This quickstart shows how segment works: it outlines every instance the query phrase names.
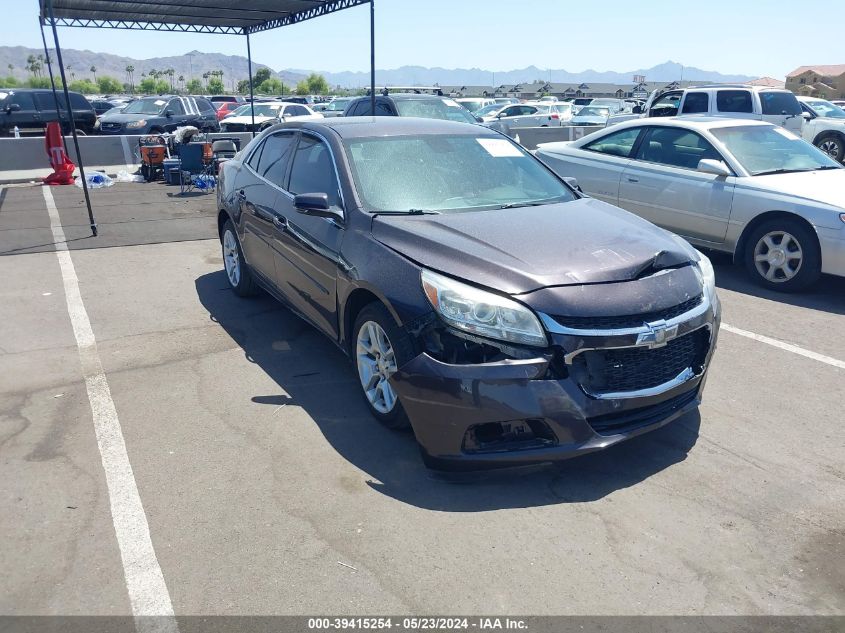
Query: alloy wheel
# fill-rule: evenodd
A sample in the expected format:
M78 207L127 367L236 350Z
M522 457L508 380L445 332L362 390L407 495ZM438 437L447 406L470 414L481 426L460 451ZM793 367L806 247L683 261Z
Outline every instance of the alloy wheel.
M763 235L754 248L754 263L759 274L768 281L776 283L781 283L793 280L800 270L803 260L803 251L799 242L793 235L784 231L773 231Z
M372 406L380 413L388 414L396 407L397 398L388 380L392 374L396 372L397 366L394 350L387 335L380 325L373 321L366 321L359 330L356 345L356 353L358 373L365 395Z
M226 230L223 237L223 256L225 269L230 283L233 287L237 287L240 281L240 265L237 239L231 230Z
M840 148L840 142L832 138L823 141L819 146L821 150L832 158L837 159L839 158Z

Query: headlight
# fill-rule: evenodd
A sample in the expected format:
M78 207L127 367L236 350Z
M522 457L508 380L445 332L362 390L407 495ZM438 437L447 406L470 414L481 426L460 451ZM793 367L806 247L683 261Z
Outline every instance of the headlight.
M424 269L421 276L423 288L431 304L446 323L458 329L481 336L522 344L537 346L547 346L547 337L538 319L529 309L510 299L471 286Z
M147 124L147 121L142 119L142 120L133 121L128 123L126 126L129 129L135 129L143 127Z
M98 118L95 122L94 127L94 129L99 129L100 127L100 121Z
M715 277L715 273L711 262L704 254L696 250L696 253L698 257L697 266L700 273L703 288L708 298L712 303L715 297L716 292Z

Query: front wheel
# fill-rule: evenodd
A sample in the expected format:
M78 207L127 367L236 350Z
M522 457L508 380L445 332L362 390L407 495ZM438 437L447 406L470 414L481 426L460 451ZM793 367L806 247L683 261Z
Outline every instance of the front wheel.
M816 238L810 229L798 221L786 218L767 221L756 228L748 238L745 255L746 268L757 283L769 289L784 292L794 292L802 290L817 281L821 274L821 252Z
M364 399L373 416L386 427L395 429L409 427L409 420L390 383L389 379L401 366L412 358L413 346L409 337L397 324L385 307L379 303L371 303L362 310L357 318L353 329L354 337L354 356Z
M226 274L230 287L238 296L245 297L255 295L257 288L248 265L244 261L242 249L234 226L231 220L227 220L223 228L221 239L223 261Z
M817 142L817 146L819 149L838 162L842 162L845 157L845 137L835 134L829 134L821 137Z

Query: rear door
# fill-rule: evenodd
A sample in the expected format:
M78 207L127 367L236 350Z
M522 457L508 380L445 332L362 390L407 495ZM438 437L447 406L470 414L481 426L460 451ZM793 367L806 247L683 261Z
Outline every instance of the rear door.
M711 111L718 116L742 119L761 120L760 114L755 112L752 91L745 89L720 89L716 91L715 104L715 110Z
M240 206L243 230L242 244L247 262L264 278L265 282L274 285L276 280L275 251L277 245L276 234L276 226L280 220L276 211L278 198L280 194L279 183L283 182L291 150L294 144L295 134L282 132L266 138L262 144L254 151L237 177L235 194Z
M304 131L299 139L289 172L287 188L278 198L278 208L285 221L276 230L278 253L276 260L277 285L284 296L297 310L328 335L337 338L338 332L336 286L340 252L344 231L342 224L333 220L300 214L293 206L294 195L302 193L326 193L332 206L342 211L343 206L334 158L326 141Z
M619 206L636 214L660 226L683 236L718 244L724 241L730 218L736 177L721 177L697 171L698 162L703 159L724 160L717 150L705 139L695 132L682 128L649 126L635 151L633 158L622 174L619 190Z

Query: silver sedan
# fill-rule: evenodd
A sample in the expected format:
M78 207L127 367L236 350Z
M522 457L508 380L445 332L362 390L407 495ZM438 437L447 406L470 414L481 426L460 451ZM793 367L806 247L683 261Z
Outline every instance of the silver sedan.
M622 207L703 247L732 253L762 286L781 291L798 291L817 281L822 272L845 277L845 167L785 129L764 122L698 117L626 122L575 141L540 145L536 155L563 177L575 177L584 193Z

